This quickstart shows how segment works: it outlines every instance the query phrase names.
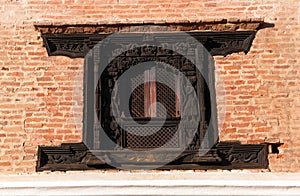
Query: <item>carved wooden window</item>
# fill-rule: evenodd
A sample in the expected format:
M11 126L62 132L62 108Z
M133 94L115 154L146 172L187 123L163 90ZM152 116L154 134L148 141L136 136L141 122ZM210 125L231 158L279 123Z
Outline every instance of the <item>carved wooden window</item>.
M134 119L142 123L151 117L159 120L160 112L157 107L147 110L155 101L164 103L168 106L167 111L167 122L159 133L151 138L139 138L126 134L114 124L114 120L110 115L110 102L108 98L116 80L116 76L124 71L128 64L135 64L146 61L157 61L169 64L177 68L190 67L188 61L179 55L169 55L149 52L150 55L135 56L135 63L129 55L118 56L112 64L118 65L104 71L103 77L98 81L98 85L92 86L87 86L87 79L96 85L98 78L98 68L89 63L85 65L84 71L85 81L84 98L84 129L90 131L82 136L92 143L63 144L55 147L39 146L37 170L78 170L108 168L110 161L108 148L113 150L114 146L101 147L104 142L95 125L99 120L111 139L116 143L127 148L159 148L172 133L180 117L180 97L176 97L168 88L158 83L146 82L134 90L130 102L130 112ZM216 108L209 106L216 101L209 98L208 86L214 86L214 67L208 63L208 67L203 67L208 74L206 84L198 71L192 70L179 70L186 74L196 90L198 96L202 97L199 102L202 119L200 118L199 129L192 142L185 152L180 155L178 159L160 169L205 169L264 168L268 166L266 144L254 145L243 145L238 142L225 142L219 141L203 156L198 156L199 143L203 140L209 119L216 125ZM221 21L221 24L213 24L216 28L211 29L220 29L220 25L224 27L224 31L216 32L211 31L201 32L200 29L207 30L205 24L166 24L168 30L187 29L188 33L204 45L212 56L217 55L226 55L236 52L248 52L258 29L263 28L263 21L249 21L252 25L236 24L229 24L238 28L248 27L235 32L228 31L226 21ZM67 26L52 27L40 25L35 27L41 31L44 43L49 56L62 55L74 58L82 58L100 41L110 34L102 30L108 28L112 34L119 29L114 26L91 26L96 31L86 32L90 28L85 25L75 28L82 29L74 33L74 28ZM147 78L156 77L159 73L157 69L149 69L135 77ZM181 147L178 139L174 137L174 139L161 155L166 152L171 153L170 148L176 149ZM105 154L108 160L98 160L90 150ZM212 138L218 137L217 132L210 132ZM170 82L176 86L178 80L175 78ZM130 128L137 128L131 126L130 122L126 122L126 126ZM152 128L138 129L143 132ZM88 61L95 57L91 56L84 60ZM129 157L124 152L119 156ZM96 114L85 112L96 110ZM122 28L131 28L131 25L126 25ZM123 116L125 119L128 114L125 112ZM213 93L211 97L215 97L214 91L209 93ZM96 89L96 96L94 91L88 89ZM166 93L169 98L164 99ZM183 90L176 87L178 91ZM127 40L118 40L122 42ZM122 112L122 103L120 108Z
M98 84L97 107L98 118L107 135L118 145L127 148L157 148L162 146L174 136L173 141L165 148L185 148L184 142L180 137L186 133L176 132L178 124L180 120L180 108L182 103L180 103L180 90L187 90L182 88L178 73L181 72L187 77L196 92L200 98L199 104L201 116L201 122L199 125L199 129L191 143L188 150L192 150L196 152L204 138L207 130L208 124L211 119L211 104L210 95L207 84L204 81L203 77L192 62L180 54L174 52L152 47L152 52L148 54L142 54L145 49L141 48L137 48L135 52L131 51L132 54L121 55L117 57L110 63L102 74L101 78ZM126 113L128 104L119 94L117 97L119 105L118 111L121 115L126 128L130 130L135 129L141 132L141 133L157 129L156 125L147 127L134 127L130 121L127 121L127 117L132 116L135 121L141 124L145 124L150 118L159 124L166 116L166 121L161 130L158 129L156 134L149 136L135 136L119 128L112 114L112 109L110 100L114 85L119 85L119 89L124 93L132 91L129 103L129 113ZM133 76L124 83L130 84L128 90L128 86L121 83L116 84L119 76L132 66L149 61L158 62L156 66L145 67L141 72ZM106 146L106 142L101 139L101 135L95 133L92 135L100 135L95 137L93 145L95 149L111 149L116 147L110 146ZM174 71L174 77L165 77L166 64L178 69L177 76ZM206 68L210 74L210 84L213 85L213 65L209 68ZM169 78L165 81L168 85L158 82L154 82L156 77L163 78ZM164 117L164 109L155 104L159 103L165 107L166 113ZM142 80L144 83L138 86L135 83ZM211 137L217 137L211 129ZM212 118L212 124L216 123L215 118ZM181 107L194 107L186 105ZM204 53L201 49L198 53ZM213 145L206 143L205 146ZM212 126L212 129L216 127Z
M180 76L174 74L173 77L169 77L165 76L166 72L163 72L164 68L162 64L157 64L157 66L146 67L123 84L119 83L119 89L125 93L132 91L129 102L129 106L127 100L123 100L120 96L120 104L118 109L121 114L123 122L128 129L133 130L133 129L143 134L150 131L158 131L158 133L150 136L137 136L129 133L122 129L121 138L116 139L116 143L121 145L125 148L157 148L162 146L174 136L171 143L167 148L180 148L180 134L176 132L178 124L180 120ZM161 129L157 126L141 127L132 126L130 121L127 119L131 116L137 123L144 124L151 119L159 125L166 117L166 121L164 125ZM103 105L98 105L100 113L102 110L102 123L107 122L111 123L105 112L105 104ZM156 77L168 78L165 84L155 81ZM102 78L102 88L104 92L107 87L106 82L107 78ZM114 131L108 129L106 130L109 135L115 135ZM103 98L103 94L99 94L100 103ZM103 100L102 103L106 103L108 101ZM130 110L125 110L127 106ZM154 57L158 60L160 58ZM142 80L144 82L140 84Z

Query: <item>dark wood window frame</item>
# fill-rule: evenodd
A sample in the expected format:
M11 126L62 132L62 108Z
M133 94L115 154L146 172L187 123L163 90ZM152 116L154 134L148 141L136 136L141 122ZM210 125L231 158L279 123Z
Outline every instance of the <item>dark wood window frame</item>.
M190 164L183 164L175 161L158 169L231 169L254 168L268 168L267 149L267 144L242 144L239 142L225 142L219 141L208 152L205 156L199 157L197 161L190 161ZM104 25L108 32L103 32L103 27L100 25L77 25L78 28L87 29L93 32L77 33L82 31L75 32L72 30L68 31L70 26L36 25L36 27L42 34L43 41L49 56L61 55L73 58L84 57L93 46L111 33L118 31L120 27L125 28L130 28L135 25ZM195 32L193 28L207 27L207 23L198 24L164 24L171 29L176 26L175 30L184 29L192 36L204 45L211 55L221 55L225 56L235 52L243 52L247 53L250 49L251 45L256 33L258 29L273 26L261 21L253 21L243 22L237 21L233 22L236 26L240 26L244 24L251 25L243 31L226 31L222 30L205 32L201 31ZM83 143L68 143L57 147L43 146L39 146L38 153L37 171L52 170L83 170L92 169L111 168L105 161L101 161L95 157ZM85 74L93 74L89 68L85 67ZM226 28L227 21L218 21ZM218 22L212 22L211 27L218 26ZM212 111L211 118L215 118L216 111ZM214 85L213 82L207 85ZM88 124L84 126L92 126Z
M207 130L210 119L213 125L213 129L216 130L216 114L211 116L211 106L210 102L216 100L210 100L210 94L206 95L209 91L202 75L188 59L180 54L172 51L154 47L144 46L146 47L137 48L130 50L130 54L122 54L109 63L102 74L101 79L101 88L98 87L98 99L93 101L93 97L86 94L86 104L93 104L96 100L98 111L97 119L91 114L85 118L86 126L93 125L100 117L101 126L105 129L106 133L115 144L124 147L134 147L130 141L132 141L138 146L143 146L142 143L149 140L160 144L165 143L161 140L167 141L172 132L177 129L176 127L180 120L175 114L167 116L166 122L162 130L153 136L146 137L135 137L127 132L119 128L113 116L111 116L112 112L110 100L112 95L110 93L116 84L118 76L134 65L144 62L152 61L164 63L178 68L179 71L184 74L196 90L199 97L199 104L201 116L199 129L192 141L185 154L191 154L189 160L186 157L185 161L191 162L192 160L196 161L195 155L197 155L201 144L204 138L206 132L211 133L210 136L216 142L218 134L212 130L207 132ZM84 130L94 130L94 133L89 132L85 137L89 137L88 141L95 140L87 145L95 150L106 149L109 147L104 147L105 141L98 141L105 137L97 136L102 133L89 127ZM149 85L144 85L148 90L152 90L155 92L149 93L149 101L154 103L157 97L159 103L164 103L164 99L159 97L165 92L160 92L156 93L155 91L162 91L163 86L150 81ZM161 115L156 116L156 113L162 113L158 110L150 111L149 116L134 118L137 121L144 123L150 117L159 124ZM184 143L183 138L189 135L182 132L177 137L179 141L173 143L173 150L184 147ZM214 67L210 61L211 65L207 70L209 82L211 89L213 89L214 80L213 77ZM156 73L154 69L165 69L157 65L144 72L149 76L155 77L154 73L161 74L162 70ZM85 75L86 79L85 84L89 84L88 87L92 86L91 78L100 74L95 73L92 75ZM144 35L140 34L135 36L133 40L123 39L122 43L117 44L131 44L134 39L138 39ZM129 129L138 129L131 126L132 122L128 121L124 117L123 124ZM134 106L139 110L144 107L144 103L140 102ZM184 105L187 103L182 103L182 107L188 110L192 108L185 108L191 105ZM95 52L86 58L89 59L94 59L93 55L99 52ZM205 144L206 148L213 145L213 142ZM151 130L155 129L155 125L146 127ZM145 144L149 147L158 147L157 145ZM168 104L164 104L167 109L167 114L170 108ZM94 63L92 66L86 69L90 69L99 70L96 68L94 69ZM152 51L146 55L143 51L145 51ZM171 93L166 93L164 97L168 97ZM120 97L118 102L121 103L123 99ZM144 128L138 127L142 133ZM159 39L159 34L153 36ZM203 47L199 53L204 53ZM137 142L138 138L143 141ZM173 98L175 103L175 94ZM114 149L115 145L110 148ZM169 150L165 149L165 153ZM172 36L175 36L173 32ZM204 62L200 64L206 64ZM168 78L163 76L160 77Z

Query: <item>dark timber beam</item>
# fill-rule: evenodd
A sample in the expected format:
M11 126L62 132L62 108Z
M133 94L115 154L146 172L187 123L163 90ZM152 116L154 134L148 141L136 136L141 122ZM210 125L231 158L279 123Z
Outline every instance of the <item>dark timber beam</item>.
M158 169L166 170L171 169L265 169L268 167L267 150L267 144L241 144L238 142L220 142L204 155L193 159L193 162L184 161L180 160L180 164L178 164L178 159ZM109 160L110 154L116 155L116 151L98 151L107 158L106 162L100 160L95 156L96 152L91 153L83 143L72 144L70 143L55 147L45 146L39 146L38 153L37 171L42 171L49 170L56 171L79 170L108 169L113 167L106 163L110 163L114 160ZM135 156L125 152L120 152L120 158L128 159L131 156L136 158ZM147 163L147 159L143 160L142 157L138 164L144 164L146 169L148 164L152 163ZM167 156L168 153L177 153L175 152L167 152L163 151L155 155L160 156ZM185 157L189 156L188 152L185 152ZM133 164L132 162L127 164Z
M170 33L175 32L186 32L192 36L205 46L208 51L213 55L221 55L225 56L237 52L242 52L247 53L250 49L253 40L257 31L263 28L272 27L273 24L266 23L261 19L239 20L235 19L229 20L224 19L222 20L213 21L185 22L170 23L164 22L149 23L117 24L73 24L66 25L44 24L35 24L35 27L40 33L49 56L67 56L71 58L84 58L88 51L101 40L113 33L120 32L124 33L141 32L166 32Z
M256 31L243 31L239 32L186 32L204 45L206 49L210 52L212 56L219 55L225 56L234 53L238 52L242 52L247 53L250 49L253 40L255 36ZM88 51L92 49L95 45L110 34L44 34L42 36L44 44L47 50L49 56L67 56L71 58L84 58ZM172 33L169 33L169 36L173 36ZM178 40L179 38L178 34L174 36L178 36ZM156 38L159 39L159 37Z

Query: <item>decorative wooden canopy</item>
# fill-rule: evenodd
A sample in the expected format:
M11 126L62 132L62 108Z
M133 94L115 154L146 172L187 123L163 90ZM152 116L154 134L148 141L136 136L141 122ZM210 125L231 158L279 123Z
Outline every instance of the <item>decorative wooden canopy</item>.
M35 27L40 32L49 56L55 56L59 55L63 56L67 56L71 58L83 58L93 46L110 34L117 32L128 33L140 31L153 32L160 32L162 31L171 33L181 31L185 32L192 36L205 46L208 51L213 55L221 55L225 56L237 52L243 52L247 53L249 51L257 30L271 26L270 24L264 22L260 19L254 19L250 20L224 20L216 21L169 23L165 22L157 23L112 24L78 24L70 25L48 24L36 24Z

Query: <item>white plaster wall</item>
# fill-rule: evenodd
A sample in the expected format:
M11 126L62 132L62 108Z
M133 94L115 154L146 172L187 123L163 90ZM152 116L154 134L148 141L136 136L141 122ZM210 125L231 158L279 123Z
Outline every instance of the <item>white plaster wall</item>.
M70 172L66 173L54 173L46 174L46 173L31 175L6 175L0 176L0 194L3 195L186 195L278 195L300 195L300 173L250 173L216 172L179 172L173 173L129 172L108 173L102 172Z

